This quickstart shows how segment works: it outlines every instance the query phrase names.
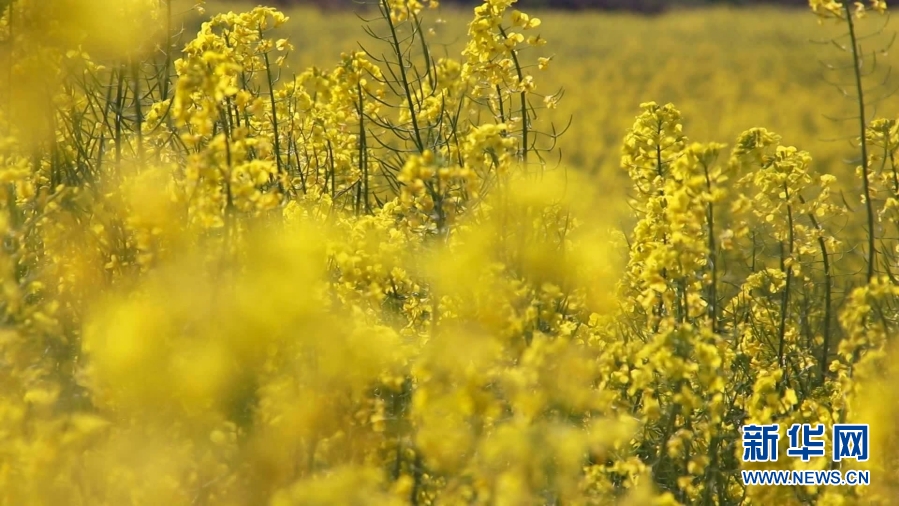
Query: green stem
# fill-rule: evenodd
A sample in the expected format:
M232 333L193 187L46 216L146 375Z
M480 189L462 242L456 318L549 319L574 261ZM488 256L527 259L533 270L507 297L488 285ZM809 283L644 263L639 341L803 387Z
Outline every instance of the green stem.
M396 57L404 92L409 109L413 130L415 137L414 141L420 154L424 151L424 144L422 140L417 120L413 97L407 75L402 51L399 45L399 41L394 23L390 13L390 7L387 0L382 0L381 5L384 16L387 21L391 34L391 42L394 53Z
M143 121L140 91L139 70L139 64L137 60L131 57L131 69L133 88L134 100L133 104L135 116L135 131L137 143L138 157L139 162L143 162L144 154L142 128Z
M710 319L712 333L716 333L718 329L717 320L717 285L716 250L714 234L715 223L714 216L714 207L711 200L712 188L712 184L708 166L704 163L703 165L709 199L706 210L708 227L708 259L711 277L711 282L708 289L708 316Z
M283 174L283 169L281 159L279 131L275 97L273 89L273 81L269 56L267 51L263 53L266 71L267 83L269 91L271 111L271 116L274 139L274 147L277 169L279 174ZM259 27L259 33L260 39L263 38L263 32L261 27Z
M867 270L866 275L868 283L874 277L876 261L874 218L874 213L869 180L869 164L867 148L866 133L867 124L861 72L861 64L857 39L850 2L843 3L847 19L850 41L852 45L853 67L858 99L860 139L862 162L863 192L865 201L868 232Z

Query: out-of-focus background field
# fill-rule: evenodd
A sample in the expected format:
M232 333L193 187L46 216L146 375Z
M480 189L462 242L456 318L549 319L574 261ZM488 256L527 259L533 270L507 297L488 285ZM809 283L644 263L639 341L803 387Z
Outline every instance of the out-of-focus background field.
M538 93L565 91L556 111L543 111L537 129L551 121L561 129L571 121L570 130L559 140L565 166L593 172L617 170L621 140L643 101L672 102L685 114L684 128L691 140L732 143L742 131L760 125L784 136L784 142L811 152L820 171L848 175L846 160L858 151L850 146L858 131L850 55L836 47L830 39L842 37L846 28L826 23L821 27L806 10L766 6L749 8L718 7L674 10L654 17L626 12L527 10L544 21L537 31L548 40L553 58L547 71L540 74ZM372 45L363 30L365 10L322 11L310 6L282 7L291 19L282 31L295 45L290 67L299 71L310 66L333 67L342 52L358 50L359 44ZM887 50L899 26L899 21L888 19L867 24L860 35L872 37L863 41L872 73L865 86L869 103L877 106L871 113L894 111L899 97L891 94L897 83L889 79L890 69L897 67L897 52ZM434 47L442 46L447 55L459 58L472 10L455 5L425 12ZM207 12L241 11L256 5L250 2L218 2L207 2ZM187 16L185 36L192 36L199 18Z

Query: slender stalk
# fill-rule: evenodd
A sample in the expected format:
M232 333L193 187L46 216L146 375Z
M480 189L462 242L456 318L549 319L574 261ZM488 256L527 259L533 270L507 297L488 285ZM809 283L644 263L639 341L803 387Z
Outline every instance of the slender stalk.
M140 90L139 71L139 64L137 60L131 57L131 69L134 99L133 103L135 118L135 131L137 143L137 150L138 160L142 162L144 158L144 153L142 129L143 120Z
M656 171L661 180L665 179L661 145L656 143L655 147L656 163ZM664 299L660 293L656 311L657 313L657 318L653 326L653 333L657 333L660 327L661 321L665 312L664 309ZM662 209L666 209L666 202L664 198L664 190L660 189L657 194L661 199L661 205ZM668 277L667 268L663 267L660 274L667 284ZM660 121L656 127L656 132L660 137L663 127ZM663 234L662 239L663 245L667 245L667 234Z
M365 213L370 214L371 210L369 200L369 185L367 144L366 133L364 126L365 113L361 83L357 83L357 91L359 118L359 161L362 173L362 180L360 186L361 195L360 197L362 205L358 206L360 209L364 207Z
M717 321L717 270L716 259L717 255L714 234L715 226L714 207L711 200L712 186L708 165L703 164L707 190L710 196L710 200L707 204L706 214L708 227L708 259L711 278L711 282L708 288L708 316L710 319L711 329L713 333L717 333L718 328Z
M112 105L112 85L115 78L114 73L110 73L109 82L106 87L106 93L104 99L104 104L103 111L97 114L101 114L105 122L106 128L101 128L98 144L96 166L96 170L99 178L102 174L106 136L107 132L110 128L108 121L109 112Z
M782 240L780 243L780 269L785 275L785 284L781 302L780 320L779 324L778 335L779 342L778 349L778 359L780 367L785 368L785 360L784 353L786 333L786 324L788 313L790 296L792 272L792 265L786 266L787 253L792 258L794 247L793 218L792 213L792 206L787 205L788 223L788 244L786 249ZM784 184L785 199L789 200L790 196L788 186Z
M497 95L497 100L499 109L500 117L500 122L505 124L506 120L506 115L505 115L503 99L501 89L499 85L496 85L495 88Z
M284 171L281 160L280 142L276 104L273 86L273 79L271 71L271 66L268 52L263 52L266 72L266 80L268 87L270 99L272 125L274 138L274 147L277 169L279 174L283 174ZM263 38L263 32L261 27L259 27L259 37Z
M522 152L521 156L523 165L527 168L529 145L529 116L526 92L523 88L520 92L520 104L522 123ZM519 60L517 56L517 51L512 50L511 54L519 82L519 84L523 83L524 77ZM507 35L504 29L500 26L500 32L505 38Z
M224 211L225 229L225 252L230 252L234 233L235 219L235 208L231 184L231 180L233 173L233 165L231 153L230 133L230 126L226 117L224 111L220 111L220 120L222 125L225 148L226 169L224 172L224 186L226 194L226 206Z
M117 84L115 118L114 122L115 126L115 130L114 134L115 140L115 158L117 166L121 164L122 154L123 110L126 91L124 85L124 72L121 67L116 70L117 74Z
M165 64L164 77L162 81L162 101L168 99L170 88L170 71L172 64L172 48L173 44L172 35L172 0L165 0L166 8L166 32L165 55Z
M416 111L414 105L414 98L412 94L404 62L403 52L400 47L395 25L390 14L390 7L387 0L382 0L381 4L383 12L391 33L391 38L390 42L397 60L397 64L399 68L401 81L404 93L409 109L414 135L414 141L420 154L424 152L424 145L418 123Z
M826 377L828 364L827 363L831 338L832 302L832 276L830 258L826 242L823 236L823 228L812 213L808 213L808 216L813 225L819 232L817 241L821 250L822 256L825 279L825 296L822 353L820 367L820 376L821 382ZM805 199L799 194L799 199L801 203L805 204Z
M830 270L829 254L824 239L819 237L819 242L822 252L822 256L825 275L825 306L823 340L821 366L821 377L822 381L826 377L828 364L827 363L831 338L832 288L832 274Z
M414 450L415 456L413 463L413 468L412 472L413 476L413 486L410 492L410 504L417 506L419 503L419 493L423 476L423 463L420 451Z
M863 193L865 201L868 239L867 264L866 278L869 283L874 278L876 261L874 218L874 210L871 195L869 177L869 163L866 136L867 123L866 118L866 109L862 84L861 61L859 46L854 23L851 2L845 2L843 5L846 16L849 32L850 42L852 46L853 68L857 93L859 113L860 145L862 161Z

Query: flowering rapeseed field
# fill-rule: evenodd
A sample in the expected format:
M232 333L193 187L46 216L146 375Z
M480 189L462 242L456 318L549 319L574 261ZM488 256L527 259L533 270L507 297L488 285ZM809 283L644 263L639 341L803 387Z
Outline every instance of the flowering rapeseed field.
M813 153L816 165L826 172L846 172L852 187L851 167L844 162L852 151L848 138L853 129L851 117L857 114L852 98L841 93L852 83L848 55L832 46L833 38L845 38L845 27L835 23L820 24L806 11L755 7L750 9L696 9L649 17L618 13L543 11L531 13L543 20L539 31L549 42L541 55L551 58L539 81L539 91L546 93L565 92L555 109L542 112L542 117L553 120L560 130L571 123L566 133L558 139L563 165L607 176L627 174L619 170L621 134L632 125L639 104L650 99L662 104L672 102L684 114L684 124L696 138L733 142L742 131L760 125L785 134L794 143ZM330 67L342 52L355 50L366 42L359 17L351 12L320 12L300 6L287 9L291 21L277 30L278 36L289 38L295 47L286 59L292 68ZM876 74L869 77L865 87L873 89L869 101L885 114L894 112L896 80L888 80L886 86L875 89L899 63L899 54L889 45L899 26L897 17L879 16L863 21L860 35L875 36L865 42L865 56L872 60ZM454 56L464 49L470 12L442 6L422 19L435 53ZM208 13L250 10L256 3L236 1L209 1L206 6ZM204 17L192 15L187 24L189 33L195 32ZM629 184L625 176L615 183L624 188Z
M382 0L361 23L362 43L324 67L290 66L298 42L282 35L293 19L270 7L208 15L194 36L181 34L181 3L155 0L14 0L2 2L0 122L0 505L610 504L893 504L899 492L895 334L899 307L897 215L899 126L881 98L871 56L887 4L811 0L807 16L850 64L841 76L856 119L845 124L843 152L857 170L835 170L783 139L810 138L809 116L777 120L800 131L776 133L760 126L698 143L676 106L648 101L634 108L614 150L622 191L589 171L592 157L612 157L604 140L581 148L567 171L562 145L591 144L595 135L580 118L565 138L551 113L572 97L549 91L559 82L584 104L617 101L600 86L581 88L550 35L565 29L514 9L512 0L488 0L469 13L455 50L440 42L453 26L433 28L436 3ZM843 465L823 459L744 463L742 425L870 423L871 457L852 469L871 470L872 486L745 486L739 471L750 469L832 469ZM733 105L714 111L730 129L752 113ZM795 107L782 110L784 118L808 105L802 87L793 87ZM656 84L678 70L652 59L639 65L659 66Z

